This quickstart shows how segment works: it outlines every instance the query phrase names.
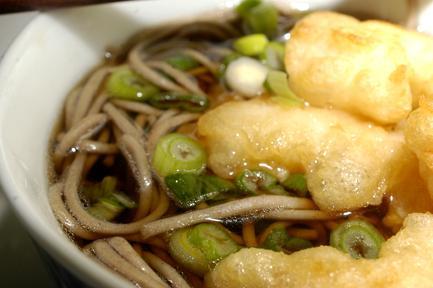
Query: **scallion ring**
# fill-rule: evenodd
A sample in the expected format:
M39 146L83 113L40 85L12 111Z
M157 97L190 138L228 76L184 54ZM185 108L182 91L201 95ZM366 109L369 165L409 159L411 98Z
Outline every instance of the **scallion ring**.
M358 220L350 220L352 221L347 221L341 224L331 233L330 242L331 246L351 255L354 259L363 258L373 259L378 257L382 243L384 242L384 238L374 226L364 221Z
M198 141L184 135L176 133L171 133L160 138L156 146L152 161L153 166L158 174L162 177L179 172L191 172L200 173L206 167L206 154L204 149Z

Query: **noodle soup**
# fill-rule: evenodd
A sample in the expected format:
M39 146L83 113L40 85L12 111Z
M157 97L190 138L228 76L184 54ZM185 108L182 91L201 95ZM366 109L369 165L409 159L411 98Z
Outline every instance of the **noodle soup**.
M409 213L431 211L432 205L425 177L419 173L418 148L404 138L401 124L411 113L416 96L410 86L415 82L404 67L408 48L396 42L401 28L373 22L361 22L351 17L329 12L282 14L272 4L245 0L236 9L237 18L224 22L199 22L144 31L122 47L107 49L105 61L73 89L66 98L62 114L50 145L50 185L49 199L53 212L65 231L85 254L141 287L225 287L215 273L238 253L258 248L289 257L303 250L313 251L323 245L355 259L378 259L385 241L397 233ZM369 44L364 46L336 48L335 33L339 44L358 36ZM352 78L352 68L362 66L360 80L341 84L344 77ZM368 86L368 96L364 96L365 84L376 80L382 84ZM381 52L396 57L383 59ZM399 80L387 83L393 76Z

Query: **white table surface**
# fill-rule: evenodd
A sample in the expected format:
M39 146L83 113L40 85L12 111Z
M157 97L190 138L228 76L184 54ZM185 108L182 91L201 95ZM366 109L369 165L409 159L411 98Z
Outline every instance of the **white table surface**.
M43 260L38 253L31 239L12 211L0 188L0 287L6 287L10 288L21 287L41 287L52 288L56 287L56 283L53 278ZM16 36L36 14L36 12L28 12L14 14L0 15L0 59L7 48Z

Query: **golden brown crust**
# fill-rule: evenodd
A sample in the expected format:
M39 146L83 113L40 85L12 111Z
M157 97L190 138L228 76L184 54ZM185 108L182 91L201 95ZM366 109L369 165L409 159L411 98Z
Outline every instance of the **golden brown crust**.
M360 259L356 260L329 246L324 246L308 249L288 255L267 250L248 248L231 255L219 263L216 267L205 279L209 288L226 288L293 287L323 288L332 287L361 288L373 287L377 288L404 287L433 287L432 269L433 263L433 216L429 214L411 214L406 219L403 229L383 244L379 258L375 260Z
M382 34L393 35L398 38L401 45L405 50L409 64L410 72L410 83L413 100L413 106L417 108L420 97L424 97L433 98L433 69L430 68L433 66L433 39L431 36L415 31L408 30L393 24L387 22L376 20L371 20L363 23L364 26L377 32Z
M262 100L231 102L222 105L202 116L198 123L198 133L207 145L209 166L217 175L227 178L232 177L246 168L257 169L261 163L273 167L280 167L292 172L305 172L309 189L315 202L321 209L331 211L342 211L380 204L384 194L392 183L392 174L402 169L402 160L409 152L404 143L402 135L388 132L382 128L364 122L344 112L315 108L294 108Z
M365 116L383 124L395 123L405 118L412 109L412 99L409 82L409 72L406 52L400 43L399 38L392 33L379 33L375 30L369 29L362 23L352 17L332 12L316 12L307 16L297 23L291 33L291 37L286 46L285 64L289 76L290 86L297 95L305 99L314 105L322 107L330 106L345 110L356 114Z
M307 16L296 25L286 49L286 65L291 87L296 94L321 107L331 106L373 119L382 124L393 124L407 117L413 106L419 108L411 113L404 127L407 144L417 157L408 151L405 144L391 148L400 151L391 162L375 162L369 167L368 159L385 157L393 137L390 133L382 138L374 128L368 132L354 117L349 119L346 114L318 109L307 109L308 113L281 108L275 109L252 102L238 105L251 105L244 110L230 105L224 112L207 115L199 122L199 130L210 145L210 162L223 174L229 170L223 164L229 163L231 169L240 169L236 163L249 165L251 160L277 163L290 169L306 170L309 188L316 203L323 209L333 210L332 206L353 208L353 198L364 201L359 195L343 201L344 195L338 181L349 181L351 177L371 184L370 188L363 187L362 193L380 186L379 182L364 180L361 174L351 176L351 172L363 170L349 164L342 179L334 172L345 166L345 161L351 161L369 169L367 175L376 175L384 170L393 171L386 180L385 191L394 198L383 221L396 232L409 212L432 210L432 202L427 190L433 195L433 39L420 33L405 30L389 23L378 21L360 22L352 17L330 12L319 12ZM378 260L356 260L329 246L307 249L290 255L259 249L243 249L220 262L206 278L206 285L211 288L228 287L313 287L433 287L433 215L427 213L408 215L401 231L384 243ZM332 191L317 189L324 180L332 183ZM326 163L330 158L336 167L320 167L321 163ZM309 142L302 143L303 135L299 131L305 132ZM291 158L290 153L294 150L301 158ZM329 129L326 123L334 122L336 129ZM236 133L228 136L226 131L233 128ZM302 121L297 121L296 113L302 114ZM273 110L266 117L262 115L267 110ZM291 145L287 145L286 139L292 139Z
M407 120L404 131L406 140L410 149L416 154L420 164L420 173L427 185L431 196L433 199L433 150L432 146L433 140L433 103L431 99L427 99L423 97L421 99L419 108L412 112Z

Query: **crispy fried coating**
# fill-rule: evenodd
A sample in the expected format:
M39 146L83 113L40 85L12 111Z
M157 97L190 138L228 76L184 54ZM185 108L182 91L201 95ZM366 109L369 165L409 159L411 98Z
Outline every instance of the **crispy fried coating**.
M410 69L409 73L410 84L413 100L413 106L417 108L419 100L422 96L426 97L433 98L433 52L433 37L427 35L416 31L411 31L387 22L375 20L364 21L362 25L378 33L388 35L393 35L397 37L402 47L405 49Z
M390 181L392 184L387 192L388 204L387 212L382 222L395 233L400 230L406 216L411 213L418 212L433 212L433 204L426 183L421 177L419 169L418 159L414 153L406 153L404 157L401 158L400 166L405 168L400 170L400 171L394 174L394 178Z
M411 113L407 120L404 131L406 140L410 149L415 152L420 162L420 171L421 175L426 182L431 195L433 198L433 150L432 146L433 140L433 101L430 99L422 98L420 102L420 107Z
M412 214L407 217L402 229L397 234L386 241L383 245L378 259L371 260L363 259L353 259L349 256L329 246L324 246L308 249L288 255L272 251L252 248L241 250L218 263L214 270L207 275L206 280L207 288L228 288L291 287L325 288L330 287L360 288L365 287L387 288L408 287L433 287L433 215L427 214Z
M305 17L297 23L291 33L291 37L286 46L285 64L289 79L289 85L296 94L316 106L324 107L329 106L367 117L383 124L395 123L405 118L412 109L412 97L410 87L408 62L405 50L394 33L379 33L374 29L369 29L362 23L352 17L332 12L316 12Z
M380 204L384 194L392 183L393 175L402 169L401 158L410 153L406 147L402 135L388 132L382 128L363 122L352 116L343 112L316 108L299 108L280 105L268 100L247 101L226 103L203 115L198 121L198 133L205 142L208 152L208 162L210 167L217 175L227 178L233 177L245 168L253 169L262 166L281 167L291 172L305 171L309 190L316 204L323 210L332 211L352 210L370 205Z

